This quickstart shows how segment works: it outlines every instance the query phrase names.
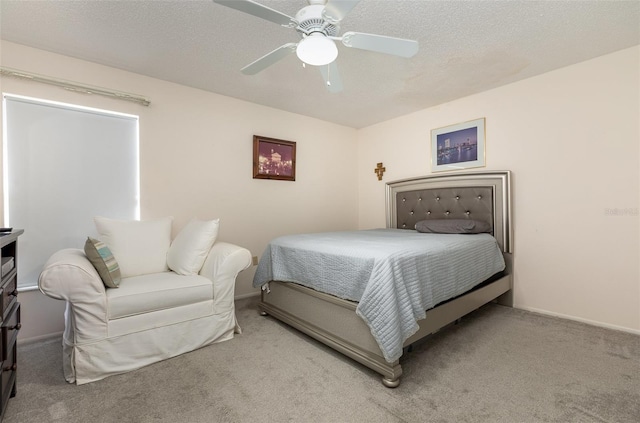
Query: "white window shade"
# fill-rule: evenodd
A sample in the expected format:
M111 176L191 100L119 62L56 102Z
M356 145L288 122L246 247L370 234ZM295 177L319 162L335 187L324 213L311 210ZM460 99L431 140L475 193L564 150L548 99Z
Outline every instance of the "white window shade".
M139 218L138 117L111 112L6 95L4 99L5 126L3 167L4 173L5 225L25 230L18 243L19 287L35 286L44 262L56 251L62 248L83 248L87 236L97 236L93 221L95 215L129 219Z

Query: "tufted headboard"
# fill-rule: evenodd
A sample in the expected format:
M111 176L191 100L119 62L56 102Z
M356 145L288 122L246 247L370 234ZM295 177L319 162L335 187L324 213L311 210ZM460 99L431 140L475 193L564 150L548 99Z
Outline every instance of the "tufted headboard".
M429 219L473 219L488 222L503 252L511 253L512 243L510 187L510 171L487 171L452 174L435 175L401 180L387 183L386 201L387 207L387 228L413 229L418 221Z

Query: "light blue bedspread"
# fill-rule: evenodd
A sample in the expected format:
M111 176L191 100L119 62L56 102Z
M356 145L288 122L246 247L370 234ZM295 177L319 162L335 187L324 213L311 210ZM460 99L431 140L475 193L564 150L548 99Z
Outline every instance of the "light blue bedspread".
M260 260L253 282L254 287L259 287L273 280L296 283L346 299L358 302L356 312L368 325L386 360L391 363L401 356L403 342L418 330L417 321L425 317L425 311L446 300L461 294L505 268L505 262L496 240L489 234L460 235L423 233L400 229L375 229L371 230L294 235L275 238L267 247Z

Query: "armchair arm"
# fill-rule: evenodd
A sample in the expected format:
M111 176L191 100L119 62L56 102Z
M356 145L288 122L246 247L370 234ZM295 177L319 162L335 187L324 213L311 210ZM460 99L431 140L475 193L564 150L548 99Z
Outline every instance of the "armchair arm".
M251 264L251 253L246 249L233 244L222 242L216 242L211 249L199 274L213 281L213 285L214 309L218 312L223 312L233 310L234 302L235 281L239 272L248 268Z
M46 263L39 277L38 284L40 291L51 298L68 301L67 310L65 314L66 324L65 337L67 341L75 343L95 339L100 339L107 336L107 308L105 287L99 275L82 250L76 249L64 249L53 254Z

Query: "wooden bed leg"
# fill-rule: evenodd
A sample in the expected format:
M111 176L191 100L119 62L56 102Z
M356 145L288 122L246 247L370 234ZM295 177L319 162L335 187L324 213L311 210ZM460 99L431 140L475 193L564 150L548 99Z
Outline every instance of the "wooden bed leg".
M382 380L383 385L388 388L395 388L399 386L400 384L400 378L393 379L385 377L383 377Z

